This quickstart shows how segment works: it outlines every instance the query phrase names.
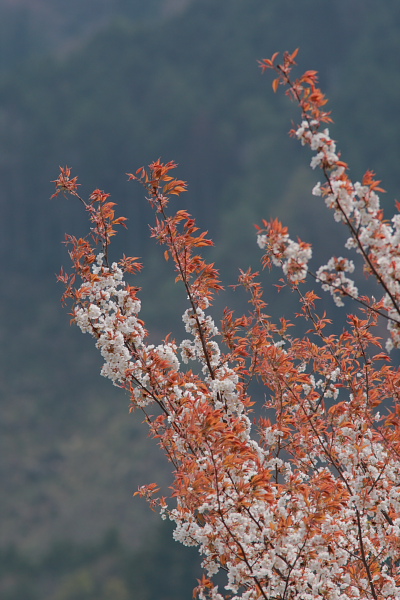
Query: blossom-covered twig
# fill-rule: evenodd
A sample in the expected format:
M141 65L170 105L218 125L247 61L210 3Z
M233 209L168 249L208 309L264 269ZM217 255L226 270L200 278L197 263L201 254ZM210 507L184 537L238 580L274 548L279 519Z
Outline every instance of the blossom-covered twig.
M348 165L341 158L327 128L322 129L325 123L332 121L330 113L325 110L327 100L318 87L317 72L309 71L293 82L290 76L297 54L297 50L293 54L285 53L282 64L276 63L278 54L259 62L263 71L273 69L278 75L273 84L275 92L280 85L286 85L288 95L298 103L302 112L302 123L290 133L315 153L310 163L311 169L321 168L325 180L324 184L318 183L313 189L313 194L324 198L327 206L334 211L334 218L348 227L350 235L346 243L346 249L354 248L362 257L366 273L374 276L382 291L382 299L391 338L387 341L387 350L400 346L400 215L396 215L389 221L385 220L377 192L384 192L372 171L367 171L362 182L352 182L348 174ZM358 291L354 282L343 273L354 271L353 262L346 258L332 257L327 264L319 267L316 275L324 290L330 291L337 305L341 306L345 296L357 299ZM279 261L292 283L304 279L307 273L307 264L312 255L305 256L285 232L285 251L280 256L274 255L274 262ZM261 231L258 240L261 247L266 248L269 255L275 251L271 246L271 235L267 229L266 233ZM289 252L291 260L286 259Z

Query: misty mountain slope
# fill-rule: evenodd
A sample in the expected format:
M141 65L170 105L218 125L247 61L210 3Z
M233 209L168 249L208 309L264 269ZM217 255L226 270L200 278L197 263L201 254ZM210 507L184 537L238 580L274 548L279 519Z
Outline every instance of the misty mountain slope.
M135 544L144 541L151 517L147 508L131 495L140 483L168 477L168 469L142 425L140 415L128 416L128 399L99 377L100 361L90 340L68 326L69 316L59 306L60 289L53 274L69 261L61 242L66 231L80 236L87 226L80 206L61 198L49 202L59 165L69 164L80 177L83 194L102 186L121 205L120 212L129 216L128 229L115 244L115 256L122 251L143 257L148 266L139 284L146 288L144 315L160 337L176 327L179 335L183 330L175 308L183 309L185 298L178 298L159 249L148 242L148 222L153 218L138 186L127 182L126 173L160 156L180 162L178 175L189 181L189 193L181 200L211 232L217 244L213 255L230 283L234 283L238 264L245 268L253 260L258 269L259 252L254 239L253 223L277 215L290 223L294 234L319 243L317 254L329 253L334 236L330 218L309 192L318 176L308 168L310 156L286 135L298 113L281 94L273 95L270 78L260 76L256 60L278 51L300 46L299 69L320 69L323 88L331 98L340 145L347 151L343 159L357 163L356 170L385 166L385 187L394 190L398 181L397 159L400 122L398 115L399 78L397 74L399 3L389 0L376 19L377 2L294 0L204 0L194 1L163 20L137 22L119 17L92 27L92 14L80 12L93 3L69 3L69 15L62 14L61 2L34 4L37 18L46 13L52 36L61 26L67 33L80 23L79 40L59 57L49 56L34 30L31 40L41 58L24 62L22 55L0 80L0 179L2 282L0 337L6 355L2 363L1 404L1 474L5 484L0 492L2 521L0 542L44 549L54 538L98 539L112 524ZM270 311L279 312L294 305L280 297ZM109 2L99 3L99 20L112 8ZM23 23L14 28L22 44Z

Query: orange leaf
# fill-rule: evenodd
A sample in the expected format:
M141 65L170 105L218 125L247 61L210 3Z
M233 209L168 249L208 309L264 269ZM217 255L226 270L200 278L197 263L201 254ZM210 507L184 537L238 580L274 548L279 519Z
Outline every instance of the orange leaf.
M291 60L294 60L296 58L299 51L299 46L291 55Z

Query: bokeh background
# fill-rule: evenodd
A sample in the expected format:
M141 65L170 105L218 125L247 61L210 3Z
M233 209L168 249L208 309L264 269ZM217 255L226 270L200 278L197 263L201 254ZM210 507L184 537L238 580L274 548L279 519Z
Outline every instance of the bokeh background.
M86 218L77 202L61 198L50 200L59 166L68 164L79 177L84 195L99 187L110 193L130 226L113 245L116 258L122 252L142 257L146 267L138 282L143 288L143 315L155 341L172 330L178 338L183 334L179 313L186 302L147 227L153 218L139 185L127 181L126 174L159 157L179 162L178 176L189 181L189 193L174 202L188 208L217 243L207 256L218 263L227 286L236 282L238 268L258 267L260 254L256 245L253 224L276 215L291 227L292 235L313 242L317 262L330 255L341 234L319 201L309 193L319 176L308 168L310 155L286 134L299 113L282 94L273 95L270 76L261 76L256 60L299 47L299 70L318 69L322 88L330 99L335 122L331 129L356 180L369 168L377 172L387 192L383 202L390 215L399 189L400 125L400 5L398 0L74 0L0 0L0 251L1 255L0 328L0 597L4 600L173 600L190 598L200 572L198 554L172 541L170 528L139 499L131 497L139 485L156 481L168 487L170 467L150 439L139 414L128 415L129 398L98 375L101 362L90 340L69 325L68 311L60 306L61 288L54 275L69 262L63 242L66 231L78 235L86 232ZM293 310L293 298L274 292L274 274L263 273L270 312L274 317ZM242 308L243 300L228 291L218 299L215 311L217 319L226 303Z

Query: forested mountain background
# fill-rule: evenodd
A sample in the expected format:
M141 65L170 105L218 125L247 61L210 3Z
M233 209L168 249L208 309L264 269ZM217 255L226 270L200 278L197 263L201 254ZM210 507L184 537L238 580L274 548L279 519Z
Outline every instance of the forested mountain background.
M173 330L178 337L183 334L177 310L185 307L159 248L148 239L152 217L139 186L127 182L126 174L159 157L179 163L178 177L188 180L190 190L175 203L189 208L217 243L209 254L221 269L226 285L236 282L238 267L260 264L253 224L276 215L289 224L293 235L315 244L316 261L329 255L340 234L311 190L319 176L308 168L310 155L286 134L299 113L282 94L273 95L270 78L261 76L256 60L300 46L299 70L318 69L322 88L330 98L335 124L331 128L356 179L368 168L376 170L387 192L384 203L390 214L399 189L400 121L400 6L397 0L151 0L69 0L68 6L61 0L0 0L0 250L1 254L0 337L2 351L0 390L0 598L7 600L168 600L190 597L199 572L197 555L171 541L170 532L141 500L131 497L140 484L157 480L167 487L170 468L150 439L139 415L128 415L129 398L98 376L101 362L90 341L68 325L69 318L59 301L62 291L54 276L69 261L62 241L66 232L78 235L86 231L86 218L79 205L61 197L49 201L60 165L68 164L80 178L82 195L99 187L110 193L130 222L113 250L143 257L143 313L155 340ZM264 273L270 312L275 316L292 309L292 299L277 295L270 286L275 276ZM217 301L216 314L231 302L241 308L241 300L227 292Z

